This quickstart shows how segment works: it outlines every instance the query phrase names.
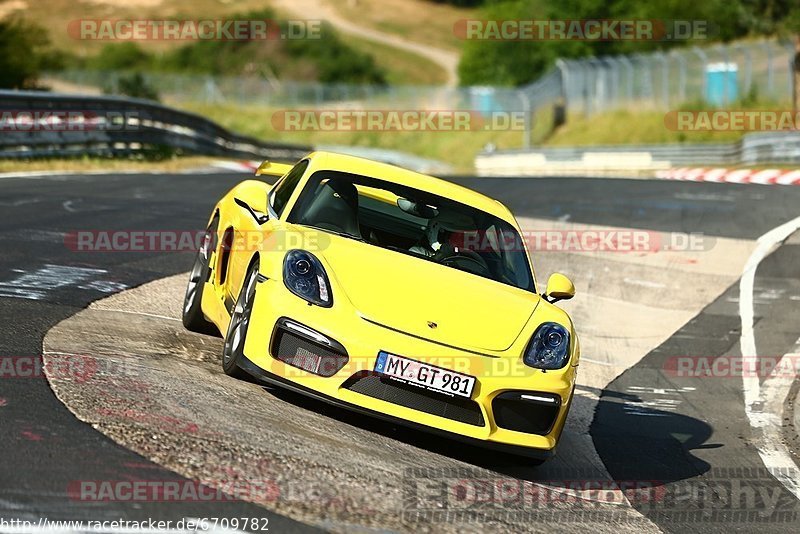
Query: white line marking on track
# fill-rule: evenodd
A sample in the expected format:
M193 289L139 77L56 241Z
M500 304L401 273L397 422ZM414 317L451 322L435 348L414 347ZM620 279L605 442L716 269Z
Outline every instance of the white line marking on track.
M684 200L714 201L727 202L734 202L736 198L732 195L728 194L692 193L688 192L680 192L673 195L673 198Z
M12 298L22 298L34 300L44 299L50 291L68 286L72 286L90 281L94 277L107 273L107 270L48 264L34 272L27 272L9 281L0 281L0 296Z
M612 367L616 366L618 364L611 363L609 362L596 360L584 357L581 357L580 360L582 362L586 362L590 363L595 364Z
M664 288L667 286L662 283L654 282L646 280L635 279L633 278L625 277L624 282L628 284L651 288L655 289Z
M182 322L182 320L177 318L162 315L143 312L125 310L108 308L99 308L92 308L99 311L119 312L118 313L132 314L162 319L172 321Z
M25 507L23 505L12 502L4 499L0 499L0 506L1 506L6 510L21 510Z
M38 198L26 199L22 199L14 201L4 201L0 202L0 206L14 207L18 207L23 205L36 203L41 202L42 199Z
M762 461L769 472L799 499L800 497L800 471L794 462L787 448L780 440L782 401L775 400L781 392L788 393L788 389L781 381L773 382L772 386L766 384L763 392L757 371L758 362L754 331L754 284L756 271L760 262L773 251L775 247L800 228L800 216L758 237L756 248L748 259L743 271L739 286L739 311L741 322L740 348L746 372L742 373L745 409L748 420L756 435L755 443ZM775 402L779 402L779 413L770 413L767 409L766 402L773 408ZM767 400L766 395L773 397Z

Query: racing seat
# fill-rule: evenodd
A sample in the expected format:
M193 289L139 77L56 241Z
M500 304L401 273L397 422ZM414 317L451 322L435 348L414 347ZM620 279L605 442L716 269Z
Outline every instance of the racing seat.
M301 223L345 233L361 238L361 234L358 219L358 193L356 188L352 183L340 178L333 178L320 185L318 192L303 216Z

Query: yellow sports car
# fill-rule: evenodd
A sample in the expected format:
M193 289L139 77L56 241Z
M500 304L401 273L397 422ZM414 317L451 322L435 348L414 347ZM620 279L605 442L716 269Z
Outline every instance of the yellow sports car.
M554 453L572 401L580 346L570 316L553 302L574 296L574 285L563 275L554 273L541 296L521 231L509 210L497 201L453 183L370 160L316 151L293 166L264 162L255 173L280 177L273 187L260 180L245 180L225 195L215 207L190 276L183 309L183 323L190 330L211 334L226 333L221 365L231 376L251 376L345 407L456 438L543 460Z

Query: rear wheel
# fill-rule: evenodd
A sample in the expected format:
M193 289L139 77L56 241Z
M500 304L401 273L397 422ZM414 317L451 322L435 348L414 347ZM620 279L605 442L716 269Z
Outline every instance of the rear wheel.
M215 217L205 234L203 241L194 261L186 291L183 305L182 322L188 330L209 335L220 336L218 328L212 323L206 320L203 314L201 306L203 293L205 284L209 277L211 271L210 266L210 258L216 246L217 238L217 232L219 220Z
M251 266L247 274L233 311L223 347L222 365L225 373L230 376L237 378L244 378L248 375L241 369L240 364L244 357L243 350L252 313L259 267L257 259Z

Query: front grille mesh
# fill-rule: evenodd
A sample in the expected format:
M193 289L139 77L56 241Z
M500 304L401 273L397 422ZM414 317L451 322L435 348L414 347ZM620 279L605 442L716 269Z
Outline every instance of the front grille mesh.
M348 356L336 352L327 347L310 341L285 330L278 329L273 340L272 353L273 357L287 364L324 377L334 376L348 361Z
M342 386L352 391L409 408L456 421L477 426L484 426L484 417L477 403L469 399L451 398L413 386L403 384L373 373L363 373L352 377Z

